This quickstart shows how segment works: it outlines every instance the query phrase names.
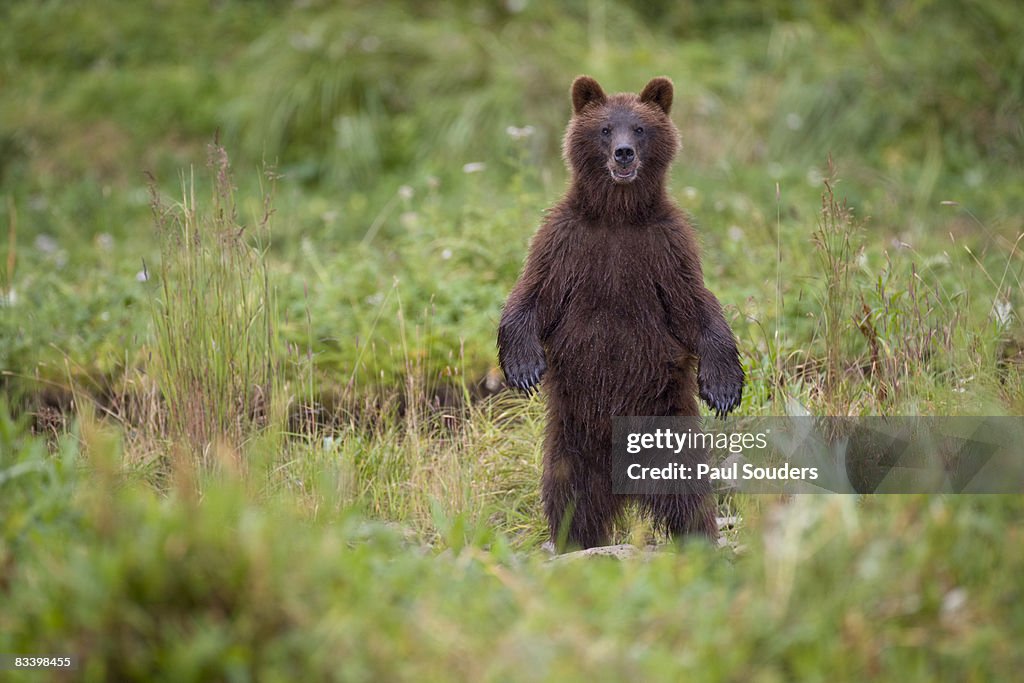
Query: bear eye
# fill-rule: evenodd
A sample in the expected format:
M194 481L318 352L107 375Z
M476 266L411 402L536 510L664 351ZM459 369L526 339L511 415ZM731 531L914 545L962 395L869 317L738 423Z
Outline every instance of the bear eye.
M601 133L606 136L610 134L611 131L609 127L603 127Z
M644 132L644 128L642 127L637 127L635 130L636 134L638 135L642 135Z

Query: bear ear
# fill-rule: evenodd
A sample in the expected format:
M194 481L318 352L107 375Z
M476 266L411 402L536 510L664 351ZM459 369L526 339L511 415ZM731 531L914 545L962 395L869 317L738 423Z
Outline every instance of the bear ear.
M644 88L640 96L641 102L655 104L667 115L670 111L673 99L673 85L671 80L665 77L658 77L651 80Z
M574 81L572 85L571 92L574 113L579 114L585 106L592 103L603 104L606 100L606 96L603 90L596 80L588 76L579 76Z

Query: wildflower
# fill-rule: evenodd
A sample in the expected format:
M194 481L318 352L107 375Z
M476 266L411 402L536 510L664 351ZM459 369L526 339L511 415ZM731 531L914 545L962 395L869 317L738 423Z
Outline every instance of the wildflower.
M821 185L825 178L825 177L821 170L816 167L812 167L807 171L806 178L808 185L816 187Z
M57 252L59 248L59 245L53 237L47 234L41 234L36 237L34 244L36 249L45 254L51 255Z
M528 125L523 127L509 126L505 129L507 134L514 139L518 140L526 138L530 136L534 133L534 126Z

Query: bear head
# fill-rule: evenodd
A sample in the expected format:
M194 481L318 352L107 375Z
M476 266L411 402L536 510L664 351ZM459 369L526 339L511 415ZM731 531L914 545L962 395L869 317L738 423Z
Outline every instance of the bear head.
M669 116L673 98L673 84L667 77L653 78L638 95L633 93L606 94L596 80L587 76L578 76L572 84L571 93L573 112L563 144L563 155L577 185L596 197L604 193L642 194L661 191L669 167L679 147L679 133Z

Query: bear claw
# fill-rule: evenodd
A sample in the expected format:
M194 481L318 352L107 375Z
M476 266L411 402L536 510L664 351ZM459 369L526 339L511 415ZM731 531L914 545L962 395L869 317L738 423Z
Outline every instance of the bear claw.
M535 389L546 371L546 364L542 363L540 364L523 367L510 368L506 373L506 378L508 385L519 390L529 392Z
M707 390L701 390L700 396L714 412L717 418L722 419L730 412L739 406L742 396L742 385L738 387L729 389Z
M742 399L742 382L731 386L718 385L713 388L702 386L699 392L700 397L714 412L717 418L722 419L730 412L737 408L740 404Z

